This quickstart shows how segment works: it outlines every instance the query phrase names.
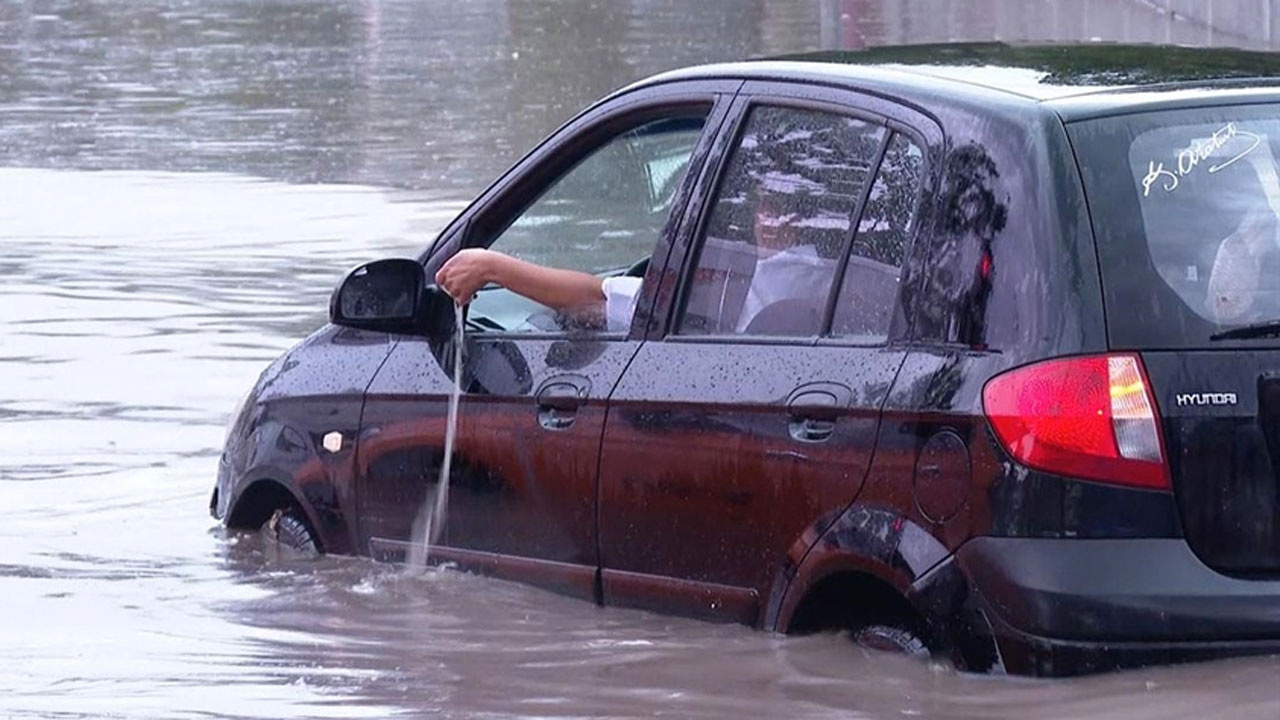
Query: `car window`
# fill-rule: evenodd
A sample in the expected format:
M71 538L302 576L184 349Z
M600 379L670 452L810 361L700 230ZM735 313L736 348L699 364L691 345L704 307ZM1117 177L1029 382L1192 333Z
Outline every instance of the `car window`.
M831 334L876 343L883 342L887 337L893 310L898 299L898 286L903 260L912 231L919 200L923 169L923 152L917 144L901 133L895 133L889 143L862 213L846 264L833 316Z
M1280 289L1273 273L1263 272L1280 249L1280 183L1270 137L1275 136L1275 123L1205 124L1151 129L1135 137L1129 149L1130 168L1136 183L1143 183L1139 206L1147 232L1149 254L1161 279L1199 316L1222 325L1248 323L1280 315ZM1186 145L1209 169L1200 172L1184 155L1166 165L1151 159L1175 154L1169 149L1181 150Z
M1151 112L1078 123L1069 128L1078 151L1090 203L1108 308L1124 308L1106 315L1113 342L1130 347L1211 347L1215 334L1280 318L1280 123L1275 120L1275 105L1261 105Z
M883 127L861 119L828 112L793 108L761 106L752 109L728 164L704 232L697 265L690 279L678 333L688 335L814 336L819 332L836 269L852 229L852 221L885 131Z
M705 121L704 114L683 115L646 122L607 140L552 183L490 243L490 248L539 265L621 278L612 289L624 304L638 295L644 271L666 221ZM516 332L552 332L570 330L617 330L622 321L607 324L603 309L567 317L501 287L490 287L481 291L471 305L470 313L475 325Z

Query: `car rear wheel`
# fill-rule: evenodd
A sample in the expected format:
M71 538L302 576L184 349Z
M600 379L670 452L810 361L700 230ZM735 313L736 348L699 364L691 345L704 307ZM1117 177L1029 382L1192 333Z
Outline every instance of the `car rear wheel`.
M280 545L298 554L313 556L320 554L314 536L301 512L294 508L276 510L266 522L263 527L265 534Z
M853 641L861 647L874 650L891 652L922 660L928 660L932 655L924 639L910 629L886 624L870 624L854 631L852 635Z

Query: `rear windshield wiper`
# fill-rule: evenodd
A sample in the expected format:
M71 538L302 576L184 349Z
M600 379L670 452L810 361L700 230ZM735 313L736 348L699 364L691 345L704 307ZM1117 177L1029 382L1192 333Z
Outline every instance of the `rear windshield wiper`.
M1273 319L1234 328L1213 334L1208 338L1212 341L1235 339L1249 339L1280 336L1280 319Z

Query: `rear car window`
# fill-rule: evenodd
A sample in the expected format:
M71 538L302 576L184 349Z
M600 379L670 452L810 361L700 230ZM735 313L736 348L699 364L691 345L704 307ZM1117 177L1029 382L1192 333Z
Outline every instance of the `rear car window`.
M1073 124L1069 130L1082 171L1097 241L1112 346L1145 349L1209 346L1213 335L1237 327L1280 319L1280 177L1276 162L1280 155L1280 108L1271 105L1180 110L1101 119Z
M855 117L798 108L759 106L752 109L727 168L705 229L696 270L691 279L679 334L690 335L816 336L820 331L833 280L853 226L854 216L886 132L883 127Z
M832 320L831 334L862 343L879 343L887 339L893 311L897 301L902 264L912 232L920 196L924 157L922 149L905 135L895 133L887 147L861 216L846 265Z

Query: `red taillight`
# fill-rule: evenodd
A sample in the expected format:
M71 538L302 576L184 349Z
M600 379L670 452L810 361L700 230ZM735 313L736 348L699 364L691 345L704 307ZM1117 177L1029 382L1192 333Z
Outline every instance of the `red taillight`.
M1169 490L1171 486L1161 444L1155 406L1141 361L1133 354L1060 358L1021 367L992 378L983 390L984 410L1000 443L1020 464L1050 473L1148 489Z

